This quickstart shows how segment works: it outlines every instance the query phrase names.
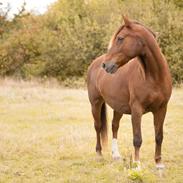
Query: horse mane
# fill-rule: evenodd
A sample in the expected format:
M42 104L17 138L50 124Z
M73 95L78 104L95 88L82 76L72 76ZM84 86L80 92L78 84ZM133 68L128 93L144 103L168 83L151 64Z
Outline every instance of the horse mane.
M108 50L111 48L114 41L119 32L126 26L122 25L121 25L117 31L115 32L110 40L109 44L108 45ZM140 25L146 29L152 34L155 39L156 37L156 35L152 30L141 23L137 21L133 21L133 23Z
M147 27L141 23L137 21L132 22L139 25L140 25L149 31L153 36L155 39L157 37L155 33L148 27Z

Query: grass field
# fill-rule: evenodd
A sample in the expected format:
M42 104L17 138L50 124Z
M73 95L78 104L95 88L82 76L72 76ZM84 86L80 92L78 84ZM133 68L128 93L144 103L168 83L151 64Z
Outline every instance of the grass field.
M49 84L44 85L28 82L16 82L9 80L2 80L0 83L0 183L10 182L13 183L26 183L30 182L35 183L59 183L63 182L68 183L87 183L85 182L94 183L114 183L118 182L122 183L131 182L136 178L135 182L146 182L183 183L183 89L174 89L168 109L164 130L163 157L166 168L161 178L154 167L154 132L152 119L152 115L148 114L143 117L142 127L143 143L141 150L141 159L143 170L135 176L129 176L129 167L131 156L133 152L131 123L129 116L124 116L121 121L119 133L119 145L123 160L116 162L112 161L111 154L111 130L109 130L109 146L104 153L104 158L100 160L95 157L95 133L86 89L68 89ZM111 125L111 108L108 115L109 123L109 128Z

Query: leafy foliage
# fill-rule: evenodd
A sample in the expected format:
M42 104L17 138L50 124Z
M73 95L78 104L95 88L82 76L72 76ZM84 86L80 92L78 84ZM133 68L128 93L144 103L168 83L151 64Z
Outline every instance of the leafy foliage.
M10 75L14 75L25 78L29 78L33 76L45 77L55 77L62 80L84 76L88 66L94 58L106 52L107 45L114 31L118 28L121 23L121 15L126 14L131 18L138 20L151 28L158 33L158 40L163 52L168 60L175 84L183 82L183 21L182 4L175 0L155 0L151 1L145 0L141 1L113 0L59 0L52 5L44 15L35 15L26 12L24 6L16 16L10 22L7 18L7 13L0 10L1 17L0 22L1 27L0 32L0 76Z

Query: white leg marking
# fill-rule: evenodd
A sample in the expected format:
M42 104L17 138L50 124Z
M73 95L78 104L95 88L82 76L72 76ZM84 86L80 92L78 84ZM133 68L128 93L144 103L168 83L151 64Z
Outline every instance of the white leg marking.
M112 141L112 157L114 160L118 160L122 157L121 156L118 149L117 139L113 138Z
M159 174L159 177L162 177L163 176L164 168L165 170L165 165L162 163L157 163L156 166L156 168Z
M162 163L157 163L156 166L157 169L159 169L163 170L165 167L166 166Z

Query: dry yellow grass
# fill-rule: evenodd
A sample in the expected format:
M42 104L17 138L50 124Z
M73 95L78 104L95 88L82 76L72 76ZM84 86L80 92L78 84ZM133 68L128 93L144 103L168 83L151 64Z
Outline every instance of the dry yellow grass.
M37 82L17 82L8 79L0 81L0 182L10 182L15 183L24 182L51 182L55 183L66 182L76 182L80 183L89 182L104 182L109 183L114 182L134 182L127 176L128 172L130 157L133 151L132 140L132 133L130 117L125 115L121 121L119 133L119 145L121 153L124 159L119 162L113 162L110 154L111 139L109 139L109 147L104 153L104 159L99 161L95 156L95 132L93 126L93 120L90 111L90 107L86 89L69 89L60 87L56 84L48 83L42 85ZM143 143L141 150L141 159L143 168L142 175L136 175L137 181L150 182L183 183L183 89L174 89L168 110L164 130L163 157L166 167L162 178L159 177L157 172L154 167L154 132L152 119L152 115L148 114L143 117L142 127ZM108 116L110 127L111 113L111 109ZM111 137L111 132L109 129L109 137Z

